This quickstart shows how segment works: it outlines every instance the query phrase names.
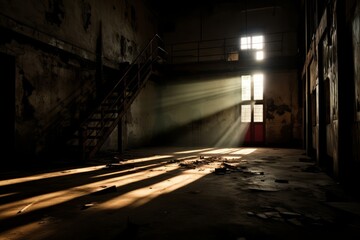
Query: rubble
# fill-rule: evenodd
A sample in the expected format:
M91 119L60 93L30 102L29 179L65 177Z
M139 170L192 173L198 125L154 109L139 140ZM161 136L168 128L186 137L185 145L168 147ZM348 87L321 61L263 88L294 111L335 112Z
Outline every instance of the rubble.
M134 168L135 166L134 164L130 164L128 163L124 164L119 162L120 163L108 163L105 167L105 169L118 169L122 170Z
M94 203L87 203L83 205L82 204L81 210L84 210L89 208L95 205Z
M24 212L34 204L38 201L35 201L27 205L23 208L16 213L18 214L23 213Z
M265 220L273 220L282 222L286 222L293 225L301 227L308 225L313 226L323 226L326 224L330 224L331 222L325 220L319 217L318 217L311 215L302 214L295 212L289 211L288 209L281 207L271 207L267 206L265 207L261 207L265 209L265 211L257 212L249 211L247 212L247 216L251 217L255 216Z

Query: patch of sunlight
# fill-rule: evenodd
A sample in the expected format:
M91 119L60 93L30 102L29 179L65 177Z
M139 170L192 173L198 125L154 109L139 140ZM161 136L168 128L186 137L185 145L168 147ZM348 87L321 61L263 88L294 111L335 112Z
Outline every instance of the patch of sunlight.
M199 152L210 150L214 149L212 148L203 148L205 149L200 149L190 150L175 152L172 154L185 154Z
M247 155L256 151L258 149L256 148L244 148L240 150L232 153L232 154Z
M239 159L242 157L235 154L231 153L231 155L222 155L221 157L229 160L234 159Z
M154 160L168 158L173 157L173 155L157 155L155 156L149 157L139 158L127 160L126 163L137 163L149 161Z
M218 148L220 149L216 149L211 151L207 151L202 154L227 154L232 152L238 150L238 148Z
M100 169L104 167L104 165L96 166L94 166L82 168L78 168L62 170L51 172L43 173L25 177L17 178L2 180L0 182L0 186L4 186L14 184L22 183L31 181L42 180L46 178L52 178L56 177L69 175L87 172L95 171Z
M142 171L132 174L127 174L122 176L110 178L104 180L82 185L59 191L48 193L43 194L28 198L18 201L0 205L0 219L3 219L15 216L18 212L25 213L61 204L72 200L98 191L104 189L103 186L110 187L114 185L118 187L124 186L131 183L140 181L163 174L165 172L151 172L151 175L147 174Z
M199 173L193 174L195 173L190 171L192 170L188 170L179 175L146 187L140 188L119 196L101 204L99 207L106 209L116 209L124 207L138 207L147 203L157 197L161 195L169 193L187 185L199 179L208 173Z
M37 231L40 231L40 228L43 228L44 226L38 222L33 222L35 221L28 223L26 223L23 225L13 228L10 229L1 233L1 236L5 237L0 239L5 239L24 239L22 235L24 235L21 233L25 232L27 233L31 232L33 233ZM45 239L47 238L43 238L41 239ZM44 234L43 232L42 234Z
M121 170L113 172L102 174L91 177L91 178L95 178L108 177L113 175L120 174L133 171L137 171L149 169L155 169L155 167L159 166L160 168L163 164L164 166L164 162L159 162L161 163L148 164L144 166L135 166L131 168L128 168ZM126 167L126 163L124 163L124 167ZM116 170L116 168L113 169ZM106 171L106 169L103 170ZM110 170L111 172L111 167ZM120 166L121 168L121 165Z

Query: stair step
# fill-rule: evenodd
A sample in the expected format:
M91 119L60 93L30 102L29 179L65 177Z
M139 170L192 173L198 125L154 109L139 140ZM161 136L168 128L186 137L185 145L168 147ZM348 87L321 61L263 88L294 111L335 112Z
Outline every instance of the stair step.
M158 72L151 72L151 65L164 63L162 56L165 59L167 52L163 49L159 47L157 55L158 53L162 57L154 56L158 59L150 58L146 55L140 55L145 58L145 63L136 62L131 64L127 63L127 67L124 70L123 76L115 86L112 89L108 88L108 94L106 100L100 103L100 107L94 110L93 114L89 115L88 118L82 127L86 128L84 134L89 136L85 136L84 142L79 142L80 146L83 150L82 159L88 159L94 156L108 136L111 130L113 130L119 118L123 116L145 83L149 78L151 74L158 75ZM79 131L76 135L75 139L80 139L82 133ZM159 41L155 36L151 41ZM76 144L76 140L70 143Z

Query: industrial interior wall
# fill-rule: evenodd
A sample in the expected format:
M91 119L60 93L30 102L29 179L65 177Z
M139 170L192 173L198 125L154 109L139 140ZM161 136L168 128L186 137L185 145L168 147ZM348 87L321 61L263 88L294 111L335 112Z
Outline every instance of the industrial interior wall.
M355 101L354 105L355 111L354 123L352 128L353 130L353 146L354 166L355 172L360 170L360 1L357 0L353 18L352 19L351 23L352 42L353 46L354 75L355 97Z
M339 148L338 143L339 139L338 128L339 121L338 104L338 56L337 26L336 17L336 11L331 12L329 11L332 21L328 23L328 32L324 35L324 39L318 48L322 48L323 56L323 66L320 66L321 71L323 71L324 90L326 99L325 101L326 127L326 156L321 156L322 159L326 161L324 164L329 166L335 176L339 174L339 161L338 150Z
M265 113L266 145L272 146L301 147L302 137L302 114L300 109L299 111L299 99L298 95L299 91L298 86L298 77L297 70L265 72L265 84L264 88L265 106Z
M160 94L155 109L157 118L152 126L156 131L156 135L152 143L157 144L175 146L238 146L241 140L241 135L244 135L240 120L239 106L240 102L240 83L241 79L240 74L231 73L225 74L200 74L189 76L170 76L160 87Z
M179 146L236 147L243 146L246 133L248 129L248 123L242 123L240 111L241 99L241 75L253 74L251 72L230 72L232 73L205 74L193 76L175 77L168 80L166 85L162 86L159 102L156 106L157 118L154 127L157 131L157 137L152 143ZM271 146L282 146L301 147L301 129L302 118L298 106L297 70L286 70L284 71L264 71L264 110L265 138L263 144Z
M15 57L16 71L14 82L16 91L14 100L16 113L15 120L15 138L16 151L28 155L36 155L42 152L51 151L59 152L63 151L61 144L65 142L69 136L77 132L74 128L85 116L96 97L96 87L99 82L103 83L105 77L112 81L119 80L121 76L108 74L106 69L119 70L121 63L131 62L154 35L157 31L156 20L151 12L147 10L141 0L129 1L107 0L103 1L89 0L58 0L38 1L5 0L0 2L0 29L1 33L0 52ZM102 72L105 76L97 76L96 70L98 66L104 65Z
M157 107L160 91L157 83L151 80L145 84L145 85L135 100L132 104L130 109L123 118L121 131L123 138L118 140L115 135L115 137L110 137L107 141L115 141L112 143L105 143L102 150L117 150L118 141L122 141L121 144L121 149L127 149L139 147L149 145L153 139L156 135L156 131L154 127L158 118L157 117ZM112 134L116 134L115 130Z
M312 135L312 152L316 157L321 166L325 168L336 177L339 173L339 136L338 132L339 124L339 117L338 94L339 89L338 80L338 39L336 5L334 0L332 7L328 7L325 13L324 12L312 42L310 51L312 55L312 59L308 66L309 78L308 80L310 85L309 90L309 113L311 116L310 126ZM320 146L322 140L324 146ZM324 133L320 130L324 128ZM325 32L321 30L326 29ZM318 149L323 148L322 151Z

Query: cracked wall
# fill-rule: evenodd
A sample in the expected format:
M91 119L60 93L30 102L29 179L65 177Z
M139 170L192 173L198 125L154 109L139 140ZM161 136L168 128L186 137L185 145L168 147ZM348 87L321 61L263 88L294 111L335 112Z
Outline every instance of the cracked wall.
M145 8L142 1L112 0L99 1L93 0L57 0L35 1L5 0L0 2L0 33L2 37L0 43L0 52L15 57L16 71L14 82L16 90L15 96L16 120L16 149L26 155L32 156L44 152L61 152L64 143L70 135L76 134L76 128L84 117L91 111L96 97L96 69L100 61L103 65L101 76L103 83L114 82L120 79L124 66L128 63L133 61L137 55L157 31L156 20L152 13ZM113 148L118 137L115 133L106 147ZM136 108L139 103L135 102L132 108Z
M354 16L351 23L352 41L353 45L354 73L355 97L355 107L356 121L354 122L353 129L354 134L353 138L354 152L353 150L354 159L358 168L359 168L360 164L360 147L359 149L360 143L360 1L358 1L355 9Z
M297 147L301 146L302 137L301 133L302 129L302 114L299 109L298 96L297 71L284 71L282 72L270 72L266 74L265 87L264 93L265 99L265 115L266 123L265 121L266 133L266 144L270 145L287 146L292 146Z

